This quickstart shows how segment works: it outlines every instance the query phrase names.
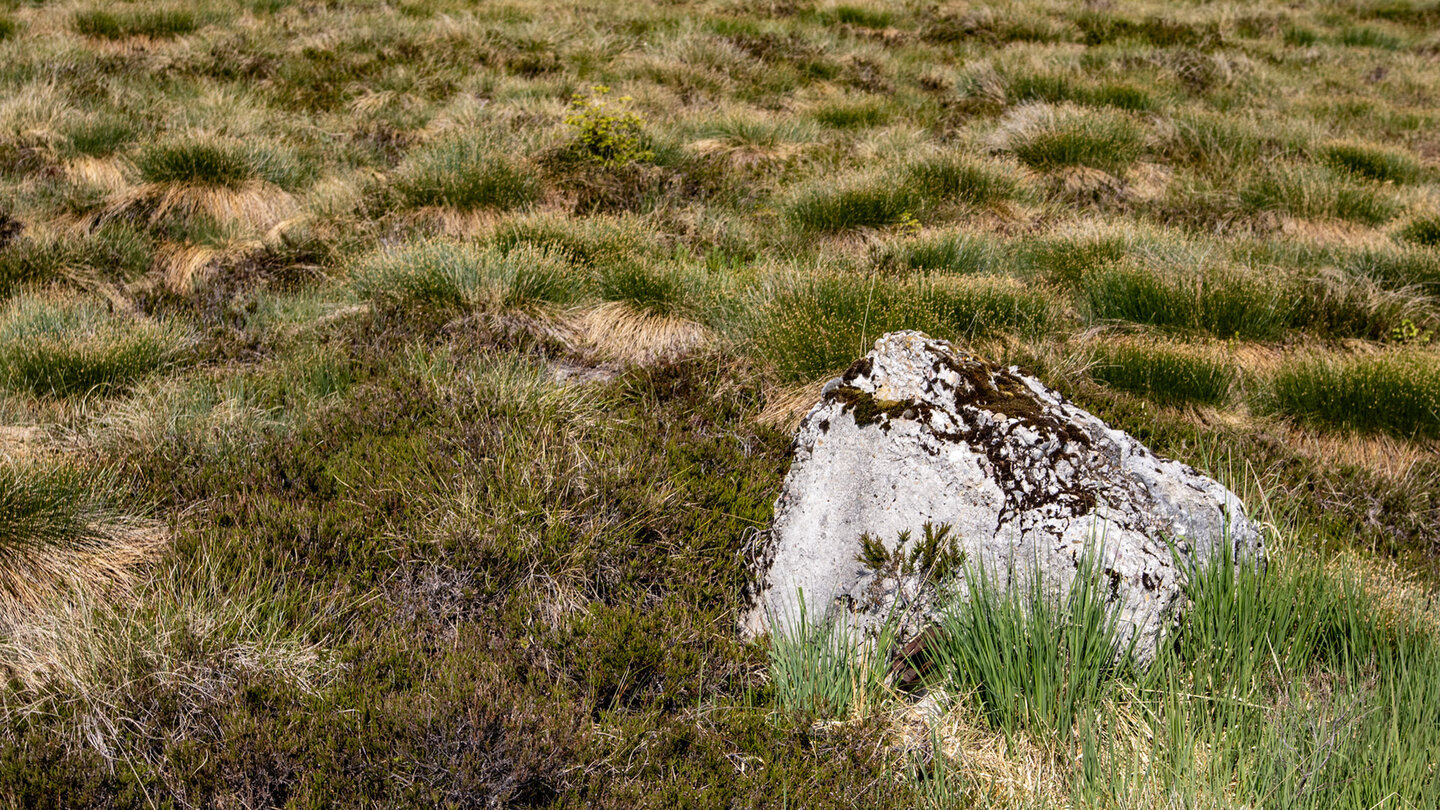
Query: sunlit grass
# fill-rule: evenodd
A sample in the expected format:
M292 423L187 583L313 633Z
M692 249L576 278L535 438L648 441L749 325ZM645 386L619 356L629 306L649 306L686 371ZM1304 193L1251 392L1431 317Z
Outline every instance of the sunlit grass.
M121 392L174 361L187 339L184 331L179 325L111 313L103 304L76 297L53 298L27 295L14 298L0 313L0 383L10 389L42 396L57 397L93 394L103 395Z
M1440 364L1432 352L1415 351L1353 357L1316 355L1296 358L1275 373L1262 397L1262 404L1275 411L1307 423L1336 428L1384 432L1403 437L1440 437Z

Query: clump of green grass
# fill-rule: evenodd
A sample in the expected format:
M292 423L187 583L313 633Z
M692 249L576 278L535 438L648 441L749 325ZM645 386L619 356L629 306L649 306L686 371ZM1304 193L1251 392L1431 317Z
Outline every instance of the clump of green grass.
M1065 235L1038 237L1026 240L1019 246L1017 260L1020 266L1037 276L1056 283L1075 284L1088 274L1121 261L1131 250L1129 240L1120 234L1097 234L1093 235Z
M997 269L1003 255L994 241L980 234L961 232L947 232L938 234L926 234L887 242L876 251L875 262L877 266L889 270L939 272L955 274L984 273Z
M645 261L662 257L664 245L655 243L653 231L644 221L634 217L618 218L599 217L567 218L541 216L510 221L494 236L494 245L506 251L525 244L544 247L568 255L578 264L591 268L598 268L617 263Z
M900 223L917 209L922 201L912 189L881 175L864 175L835 182L828 179L807 184L793 194L784 207L784 214L791 224L803 232L820 233L835 233L862 228L878 228Z
M259 176L257 168L246 151L238 146L206 141L184 141L154 145L146 148L135 163L145 181L159 183L181 183L236 188Z
M1050 327L1057 318L1052 294L1043 288L1029 287L1009 277L984 275L897 280L880 277L827 274L782 287L760 307L750 336L758 353L787 380L810 381L842 369L869 350L874 340L884 333L902 329L917 329L938 338L962 340L1006 334L1035 335Z
M1090 370L1091 377L1113 388L1139 394L1166 405L1200 404L1221 405L1227 400L1236 377L1234 369L1220 358L1205 352L1153 342L1136 343L1124 342L1102 346L1096 353L1095 363Z
M1267 128L1245 118L1211 112L1192 111L1172 114L1161 151L1173 163L1186 165L1207 174L1226 177L1235 172L1248 169L1263 157L1276 157L1300 154L1306 144L1304 133L1294 133L1285 128Z
M1034 572L1009 578L1016 584L1005 590L994 581L1006 574L968 565L964 577L968 593L948 604L940 627L942 636L932 647L940 678L948 685L976 691L978 702L992 726L1012 734L1022 729L1069 734L1076 721L1096 711L1117 683L1116 674L1130 663L1128 646L1122 634L1117 613L1110 609L1093 550L1084 555L1062 598L1055 597L1052 584Z
M1022 163L1041 171L1078 166L1093 168L1120 175L1144 153L1144 133L1126 113L1078 110L1073 108L1029 105L1018 109L1001 127L999 145L1016 156Z
M892 116L892 111L884 102L876 99L863 99L855 101L831 101L818 106L813 113L815 119L823 125L837 129L857 129L875 127L887 123Z
M1404 43L1399 37L1369 26L1348 26L1342 30L1339 39L1340 43L1348 47L1369 48L1385 50L1399 50Z
M982 274L967 276L931 276L916 283L912 291L901 291L901 296L913 296L922 310L930 312L934 325L929 331L944 338L964 340L1008 334L1033 337L1051 328L1058 319L1054 293L1041 285L1028 285L1008 276Z
M905 167L906 180L902 182L920 195L935 203L960 203L973 206L988 206L1014 199L1019 193L1019 184L1012 171L956 154L946 154L913 163Z
M49 298L24 294L11 300L0 314L0 383L12 390L48 397L119 393L173 362L187 338L177 325L112 314L104 305L89 299L74 297Z
M1293 24L1289 24L1284 27L1282 34L1282 40L1286 45L1294 47L1309 47L1317 44L1320 40L1319 34L1310 28Z
M1157 109L1160 105L1151 94L1142 88L1126 83L1112 83L1101 85L1086 92L1077 100L1091 105L1106 106L1134 112L1149 112Z
M1291 327L1316 336L1381 340L1389 338L1404 323L1428 323L1434 317L1427 297L1412 289L1386 289L1385 285L1363 276L1353 276L1334 270L1322 270L1317 272L1298 274L1290 284L1289 306Z
M1365 178L1382 182L1405 183L1415 182L1423 176L1423 168L1417 159L1408 153L1367 144L1342 142L1329 144L1322 148L1320 155L1324 164L1338 171L1344 171Z
M1369 356L1315 356L1299 358L1274 374L1261 397L1262 404L1271 410L1316 425L1390 434L1403 437L1440 438L1440 361L1433 352L1407 351Z
M1370 247L1342 253L1335 258L1336 264L1349 274L1369 278L1384 286L1392 288L1416 285L1431 290L1440 289L1440 253L1427 249L1434 246L1421 241L1416 247L1378 248ZM1435 223L1435 238L1440 241L1440 217ZM1418 234L1423 240L1427 234L1423 232Z
M0 15L0 41L6 40L14 36L18 29L18 25L14 19L7 15Z
M1398 231L1399 238L1407 242L1426 247L1440 247L1440 215L1429 215L1414 218Z
M1010 77L1005 91L1009 99L1016 102L1044 102L1054 104L1067 102L1096 107L1111 107L1123 110L1143 112L1155 109L1156 103L1149 93L1131 84L1119 83L1092 85L1074 81L1068 75L1057 73L1026 73Z
M809 142L815 135L815 126L808 121L785 118L773 118L760 115L729 114L715 119L705 121L697 130L696 134L703 138L715 141L735 149L744 149L756 154L785 154L793 145Z
M444 141L422 149L408 160L397 173L395 187L404 203L411 207L440 206L462 211L487 209L503 211L529 205L539 196L540 186L536 173L502 152L492 144L476 139L461 138Z
M851 630L843 614L817 617L808 614L802 592L799 599L800 613L789 632L772 635L769 653L769 675L778 705L785 711L811 717L848 719L854 710L876 702L884 692L892 633L883 631L879 638L861 642L860 632Z
M183 9L158 9L130 11L119 13L101 9L93 9L76 12L72 18L72 26L75 31L85 36L112 40L138 36L157 38L170 38L190 33L198 29L201 22L194 12Z
M677 263L621 262L599 269L596 287L599 297L605 301L623 301L637 311L662 316L694 316L702 310L706 298L705 279L692 267Z
M883 8L876 8L854 5L839 5L834 8L833 13L835 21L840 23L869 28L884 28L893 24L895 20L893 13Z
M1328 171L1303 167L1282 167L1262 171L1240 188L1240 204L1247 213L1274 212L1310 219L1334 218L1373 226L1382 224L1394 218L1400 211L1399 205L1381 190Z
M392 316L430 312L441 314L490 305L510 308L574 301L586 286L568 256L555 250L535 245L519 245L507 251L465 243L440 240L422 240L383 250L362 259L354 272L353 286L361 297L372 302L382 313Z
M67 137L71 151L79 154L96 157L106 157L112 155L131 142L135 135L135 128L131 123L120 117L102 116L81 121L67 130Z
M181 185L237 190L257 181L264 181L286 189L293 189L304 183L313 173L313 169L296 156L279 151L205 136L188 136L159 141L144 148L136 159L136 166L145 182L158 184Z
M1169 329L1203 331L1220 338L1274 339L1280 336L1289 322L1290 308L1285 287L1272 280L1238 269L1207 269L1188 279L1166 270L1126 263L1107 267L1087 274L1083 283L1092 318L1102 321L1122 321Z
M109 223L82 237L65 237L36 240L25 238L18 239L0 248L0 301L27 285L38 285L56 281L67 275L83 278L111 280L132 280L144 274L150 267L155 254L154 240L143 231L127 223L117 221Z

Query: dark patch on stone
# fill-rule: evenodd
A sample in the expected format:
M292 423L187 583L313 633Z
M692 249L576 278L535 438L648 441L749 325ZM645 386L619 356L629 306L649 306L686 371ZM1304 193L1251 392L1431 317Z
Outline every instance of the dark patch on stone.
M856 361L843 373L842 378L843 382L847 385L853 384L854 380L862 376L868 377L871 373L873 369L873 362L868 356L860 358Z
M1076 442L1087 448L1092 444L1091 437L1083 430L1049 412L1025 382L1007 369L995 367L979 362L964 363L952 357L941 356L936 359L933 369L938 372L941 368L947 368L956 373L969 387L968 391L956 388L956 406L968 406L993 412L1015 419L1043 434L1048 433L1064 440Z
M830 426L830 421L827 419L821 421L818 425L819 430L823 433L828 433Z
M925 403L908 400L890 401L878 399L869 393L850 385L836 387L828 396L830 401L837 401L842 403L842 413L850 413L858 428L879 423L883 431L887 430L892 419L913 418L922 413L928 413L930 407Z

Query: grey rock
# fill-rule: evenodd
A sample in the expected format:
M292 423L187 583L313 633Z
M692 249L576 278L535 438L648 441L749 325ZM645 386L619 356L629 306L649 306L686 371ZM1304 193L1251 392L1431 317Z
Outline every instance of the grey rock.
M904 331L881 336L871 352L829 385L797 429L793 462L776 505L774 522L751 549L752 582L740 626L745 635L791 631L801 612L801 593L809 616L844 614L851 628L873 630L889 616L901 616L901 636L914 635L937 618L933 582L922 567L862 563L862 537L879 542L892 560L912 557L924 538L926 525L950 528L939 547L963 553L969 571L983 570L1003 588L1031 582L1036 575L1059 593L1067 589L1086 550L1096 555L1125 639L1134 638L1139 659L1150 659L1163 629L1183 605L1182 572L1174 556L1203 565L1222 543L1232 543L1237 559L1263 560L1263 538L1232 491L1186 465L1156 456L1132 436L1112 428L1014 367L1002 368L917 332ZM964 574L949 580L964 593Z

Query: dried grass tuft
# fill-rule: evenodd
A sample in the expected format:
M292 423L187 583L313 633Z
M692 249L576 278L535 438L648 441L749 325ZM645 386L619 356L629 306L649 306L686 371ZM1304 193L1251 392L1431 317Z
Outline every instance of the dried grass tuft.
M648 365L675 360L703 348L711 339L711 332L703 325L681 317L640 311L626 302L612 301L581 311L569 320L578 348L603 360L636 365Z

